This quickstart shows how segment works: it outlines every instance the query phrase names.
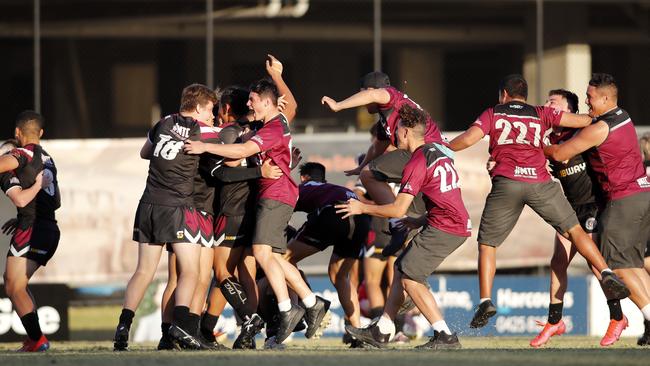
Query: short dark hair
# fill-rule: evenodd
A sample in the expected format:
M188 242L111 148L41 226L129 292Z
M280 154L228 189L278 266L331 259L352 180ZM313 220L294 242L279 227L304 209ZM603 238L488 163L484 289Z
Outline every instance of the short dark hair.
M250 87L250 91L258 94L262 98L270 98L274 106L277 106L277 101L280 96L278 89L274 82L270 80L265 78L260 80L255 83Z
M26 110L21 112L17 115L15 123L15 127L19 129L23 134L28 135L38 136L40 132L43 128L44 120L41 114L32 110Z
M605 73L593 73L588 85L598 88L611 88L613 91L615 96L617 96L618 92L617 82L613 76L609 74Z
M216 104L218 100L215 91L202 84L194 83L184 88L182 92L180 104L180 111L185 112L189 112L194 110L198 104L199 105L203 106L210 102Z
M315 162L309 162L302 164L299 168L299 172L301 176L309 176L310 181L322 182L322 183L326 182L325 177L326 170L325 166L319 163Z
M548 96L558 95L562 97L567 100L568 106L571 113L577 113L579 108L578 107L579 101L578 96L574 93L565 89L555 89L550 91L549 92Z
M219 102L220 108L223 108L226 104L230 106L233 114L238 117L242 117L246 116L249 112L249 108L247 105L249 94L248 90L240 86L229 86L222 90L219 96Z
M373 88L377 89L386 87L390 86L390 80L388 75L382 72L378 71L374 71L367 74L362 77L360 83L360 87L364 89Z
M522 98L527 99L528 95L528 86L526 81L522 75L518 74L510 74L505 77L500 81L499 86L499 92L506 91L510 97L518 97Z
M405 127L410 128L416 128L421 127L423 132L425 130L426 124L429 118L427 112L421 109L411 106L407 104L401 107L398 111L398 115L400 120L400 124Z

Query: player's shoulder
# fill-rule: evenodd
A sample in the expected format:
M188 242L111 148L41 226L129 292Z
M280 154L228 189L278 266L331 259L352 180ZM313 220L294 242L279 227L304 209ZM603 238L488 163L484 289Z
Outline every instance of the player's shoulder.
M499 104L493 107L494 114L499 116L506 117L532 117L539 118L539 113L543 110L543 106L541 110L540 107L536 107L523 102L515 101L510 101L510 102Z
M428 167L442 160L453 160L454 156L453 151L448 147L444 145L436 143L430 143L424 145L420 151L421 158Z
M599 121L605 122L610 129L624 123L632 122L629 113L623 109L618 107L604 114L596 119Z

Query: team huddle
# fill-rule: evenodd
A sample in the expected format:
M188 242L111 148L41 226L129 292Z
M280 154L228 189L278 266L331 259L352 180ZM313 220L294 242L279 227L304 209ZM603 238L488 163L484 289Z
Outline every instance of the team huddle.
M202 84L191 84L182 91L179 113L164 117L151 128L139 156L150 161L147 182L134 217L133 240L138 242L138 265L128 284L114 339L115 351L127 350L131 325L163 253L167 251L169 274L162 300L161 337L158 349L216 350L227 349L214 337L217 321L228 303L242 325L233 349L256 349L255 337L265 330L264 348L279 349L292 333L304 330L306 339L317 338L330 323L329 301L313 293L298 262L333 245L328 271L345 314L346 341L354 348L384 348L398 334L405 312L418 311L434 329L429 341L415 348L450 349L462 347L456 332L449 328L426 280L471 234L472 224L462 198L458 171L454 165L454 152L464 150L489 135L488 171L493 181L478 228L480 301L469 327L484 328L498 310L490 298L496 270L496 250L513 229L524 207L528 206L558 232L552 261L548 320L530 345L538 348L567 330L562 318L563 297L567 287L567 267L577 252L587 260L607 299L611 321L600 345L614 344L628 324L619 300L629 297L644 315L645 332L637 344L650 346L650 277L643 264L650 238L650 183L630 116L618 106L616 81L608 74L594 74L587 91L588 115L578 114L578 96L563 89L551 90L545 106L527 105L527 83L520 75L509 75L499 84L499 104L485 110L465 132L448 142L430 115L402 92L391 86L388 76L378 71L363 76L360 91L339 102L325 95L320 102L334 112L362 106L378 117L367 152L358 158L358 167L345 173L360 178L354 190L327 182L325 167L317 162L301 163L300 150L292 145L291 126L298 104L282 76L283 65L271 55L266 61L267 77L246 88L230 86L216 92ZM30 115L17 121L18 146L0 159L3 187L17 207L32 205L31 214L20 208L7 264L6 284L10 274L10 260L20 259L28 269L26 278L18 278L10 296L28 333L24 351L41 351L50 346L38 327L34 303L27 291L27 279L53 255L58 239L54 211L60 204L55 166L33 135L25 132L23 119L36 120L36 135L42 135L42 117ZM361 326L360 286L370 301L370 324ZM297 231L288 224L294 212L307 212L307 221ZM31 250L23 251L24 239L27 228L31 235ZM299 169L300 185L291 178L291 170Z

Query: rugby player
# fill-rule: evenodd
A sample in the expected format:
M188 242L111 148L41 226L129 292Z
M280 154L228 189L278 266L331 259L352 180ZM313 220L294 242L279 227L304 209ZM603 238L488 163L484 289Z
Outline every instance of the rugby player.
M598 239L601 250L608 264L631 291L630 298L641 311L646 322L650 321L650 275L644 270L644 252L650 232L650 178L646 175L633 122L627 112L618 106L618 88L615 80L610 74L594 73L589 83L586 102L589 109L589 114L595 122L584 128L572 138L561 144L545 147L545 154L556 161L563 161L587 151L589 162L596 175L607 201L600 220L598 232ZM627 325L627 318L623 315L622 324L617 326L624 329ZM616 297L607 296L609 300Z
M280 315L280 325L276 338L276 343L282 343L305 315L308 327L306 333L307 338L311 338L320 327L321 323L327 312L326 301L313 293L300 275L299 271L282 257L287 245L285 229L290 219L298 197L297 185L290 176L290 169L292 156L289 124L295 116L297 103L281 76L282 68L277 60L270 55L265 64L272 81L264 79L252 86L248 104L253 111L255 119L264 121L264 126L248 141L241 144L206 144L199 141L186 141L185 150L191 154L200 154L206 152L232 159L242 159L261 153L264 159L269 158L284 172L283 176L278 180L259 179L259 191L256 212L256 224L253 240L253 254L269 281L277 298ZM292 305L287 288L287 282L298 295L304 307ZM244 323L243 328L259 330L263 324L260 319ZM288 102L284 112L279 111L277 100L283 94Z
M409 151L411 156L404 169L400 192L393 203L385 205L370 205L351 198L346 204L337 205L338 213L345 213L344 219L351 215L366 214L385 217L402 217L418 193L422 192L427 209L427 224L412 240L396 261L396 271L391 291L382 316L365 328L346 327L346 331L359 340L377 347L384 347L395 332L394 320L404 300L404 290L410 296L418 308L430 323L435 332L428 342L416 348L435 349L458 348L461 346L456 334L451 332L442 315L433 295L425 284L428 278L442 261L465 242L471 231L469 215L463 203L458 178L449 149L441 143L426 143L427 124L430 119L424 111L410 106L403 106L398 112L398 128L396 132L399 148Z
M19 351L24 352L36 352L49 350L50 344L40 328L36 305L32 295L27 286L30 279L39 268L46 265L56 251L60 237L60 233L55 217L55 210L60 207L60 192L57 179L57 170L53 159L40 145L40 139L43 134L43 116L33 111L24 111L17 116L15 126L15 137L20 147L15 148L0 158L0 170L3 190L18 208L15 224L6 225L2 228L13 233L9 247L4 275L5 290L27 333L27 337Z
M168 335L183 348L200 349L200 343L192 334L192 322L190 318L190 308L198 279L200 253L201 249L200 240L199 218L194 199L194 181L199 165L199 156L182 153L183 141L200 139L201 131L200 124L196 121L210 122L214 119L213 108L217 100L214 91L201 84L192 84L183 90L180 103L180 113L168 116L162 119L149 131L147 139L140 152L141 157L150 160L147 183L136 213L133 238L138 244L138 265L127 286L123 307L114 339L114 349L118 351L126 350L128 346L128 335L134 314L143 296L155 273L164 245L170 244L175 255L178 272L178 280L174 295L173 321Z
M577 250L602 276L602 285L609 298L625 298L630 291L608 267L595 244L581 227L575 213L561 190L560 185L553 182L547 170L542 143L546 132L555 126L579 128L589 125L592 117L567 113L548 107L534 107L526 103L528 89L525 79L519 75L509 75L502 80L499 86L499 104L484 111L469 129L452 140L449 145L453 151L460 151L475 144L486 135L490 136L489 147L490 154L497 165L491 170L492 188L486 200L478 234L480 302L470 324L473 329L485 326L497 310L491 300L491 292L496 269L496 249L506 238L516 223L525 204L529 206L548 223L575 245ZM562 161L567 159L554 159Z

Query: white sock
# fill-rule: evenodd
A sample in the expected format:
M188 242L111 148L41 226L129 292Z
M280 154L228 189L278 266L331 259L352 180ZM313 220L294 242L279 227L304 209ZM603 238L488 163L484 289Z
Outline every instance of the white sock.
M480 304L486 301L491 300L491 298L489 297L485 298L480 298L479 304Z
M310 293L309 295L302 299L302 302L305 307L305 308L309 308L313 307L316 303L316 297L314 293Z
M613 271L609 268L607 268L601 271L601 275L605 274L605 272L613 273Z
M280 312L286 312L291 310L292 306L291 301L290 299L286 299L286 300L278 302L278 308Z
M650 321L650 304L648 304L642 308L641 311L643 315L645 320Z
M449 335L451 335L451 332L445 320L440 320L430 325L434 330L435 331L440 332L444 332L448 334Z
M389 339L390 339L394 336L395 330L395 326L392 320L383 314L379 319L376 325L380 328L379 329L382 334L388 334L390 335Z

